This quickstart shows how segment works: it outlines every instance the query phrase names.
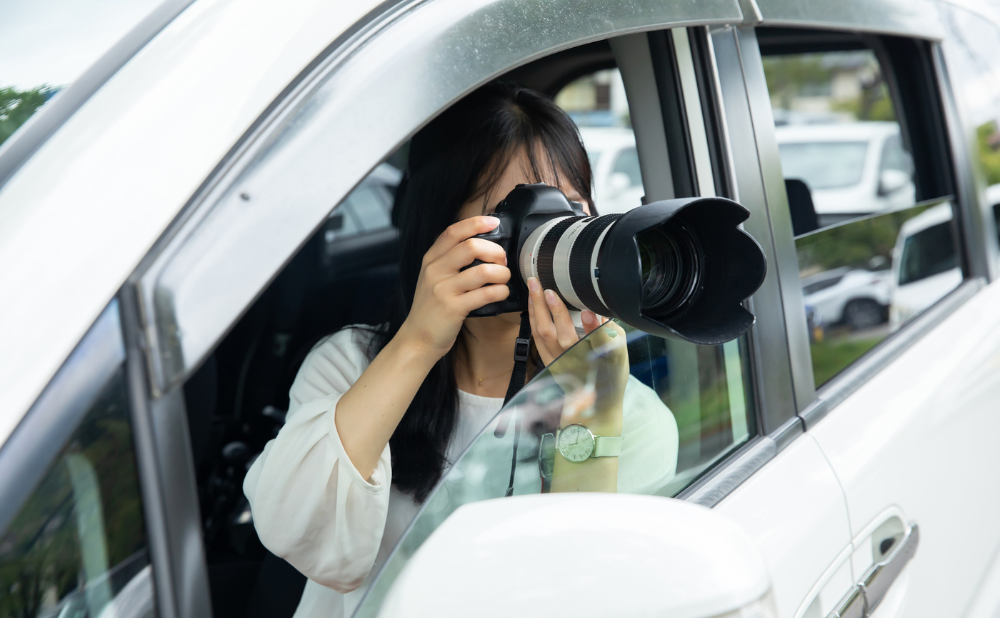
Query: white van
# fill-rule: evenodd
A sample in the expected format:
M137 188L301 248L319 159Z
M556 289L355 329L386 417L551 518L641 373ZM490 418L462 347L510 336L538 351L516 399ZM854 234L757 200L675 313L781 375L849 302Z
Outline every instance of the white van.
M492 79L514 80L553 97L579 76L618 67L623 77L644 196L650 201L716 195L736 200L750 212L744 226L767 256L768 276L747 304L757 321L746 336L704 347L627 328L628 369L677 420L672 444L646 444L650 466L619 467L639 496L546 494L539 427L525 422L519 449L486 430L454 461L413 520L392 522L398 543L372 567L347 613L352 616L587 616L976 618L1000 613L1000 448L1000 261L974 135L986 118L1000 117L1000 28L975 3L931 0L709 0L698 2L571 0L166 0L0 146L0 616L120 618L290 618L298 607L306 577L261 545L241 485L249 463L284 426L290 381L317 338L377 315L398 272L399 240L386 207L402 163L409 138L444 110ZM900 295L943 276L953 288L881 342L834 349L829 340L810 342L779 143L763 59L862 51L881 64L913 164L913 189L900 182L891 193L950 204L961 263L926 278L896 283ZM538 374L496 418L545 411L608 388L581 345ZM876 211L877 181L843 204L823 206L831 214ZM915 218L893 267L906 274L907 246L922 242ZM845 351L854 355L820 381L813 365ZM832 257L863 264L869 259L831 236ZM74 53L52 35L41 39L49 56ZM574 384L556 379L572 372L597 377ZM4 13L4 28L17 28L20 11ZM624 431L657 436L640 423ZM872 241L891 247L896 233Z

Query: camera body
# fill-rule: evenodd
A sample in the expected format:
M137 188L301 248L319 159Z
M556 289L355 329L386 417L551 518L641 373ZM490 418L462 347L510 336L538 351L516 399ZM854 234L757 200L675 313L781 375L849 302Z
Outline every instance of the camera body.
M519 184L500 202L492 215L500 220L500 224L492 231L474 236L498 244L505 250L512 275L507 285L510 291L508 298L498 303L491 303L470 313L468 317L485 317L527 310L528 292L525 281L518 266L524 243L534 232L546 223L555 219L569 217L588 217L581 203L569 201L557 188L542 183L532 184ZM477 260L465 268L470 268L483 262Z

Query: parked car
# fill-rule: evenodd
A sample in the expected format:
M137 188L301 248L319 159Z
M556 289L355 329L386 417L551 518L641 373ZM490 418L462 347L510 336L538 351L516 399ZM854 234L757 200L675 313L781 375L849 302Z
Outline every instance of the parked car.
M815 211L822 227L863 215L913 205L915 197L915 186L912 180L913 168L909 153L904 149L897 122L838 122L821 124L799 124L780 126L775 129L784 177L803 180L810 189Z
M856 330L870 328L886 321L890 299L890 272L886 270L880 271L872 271L843 267L811 275L802 280L802 290L805 303L813 307L823 322L830 324L844 324Z
M590 160L594 179L594 197L598 210L602 214L622 213L641 205L644 192L634 134L631 129L624 128L582 127L580 132Z
M552 96L579 76L617 66L623 75L644 194L649 200L714 195L735 199L750 212L743 226L767 255L768 276L747 304L757 319L748 336L707 347L627 329L629 371L676 420L676 449L628 439L667 417L630 408L622 449L646 447L642 460L621 458L618 472L635 494L546 495L540 427L518 420L609 389L582 345L539 372L491 423L512 420L509 432L485 431L451 464L413 522L394 522L395 550L380 558L344 610L352 616L762 616L988 617L1000 613L999 436L1000 268L989 250L998 231L980 201L977 130L986 117L971 106L996 104L1000 29L981 14L945 1L843 0L602 3L533 0L353 2L188 0L163 4L83 76L52 98L0 150L0 614L182 618L291 617L300 600L305 578L260 543L241 486L248 464L285 423L290 382L316 337L373 317L397 274L398 242L391 227L348 236L328 227L347 202L385 223L384 200L353 200L383 162L400 159L410 136L473 89L495 78L516 80ZM906 296L908 255L936 225L949 224L961 263L942 272L958 284L884 340L822 351L847 358L832 378L818 386L783 178L800 161L781 145L833 143L844 136L853 172L813 187L822 217L949 204L951 216L901 234L893 264L896 293ZM762 58L860 51L882 63L919 183L886 175L881 199L871 163L895 134L883 125L798 127L785 135L773 125Z
M931 208L902 225L893 253L890 323L893 329L918 315L961 284L963 276L953 238L951 204L942 204Z

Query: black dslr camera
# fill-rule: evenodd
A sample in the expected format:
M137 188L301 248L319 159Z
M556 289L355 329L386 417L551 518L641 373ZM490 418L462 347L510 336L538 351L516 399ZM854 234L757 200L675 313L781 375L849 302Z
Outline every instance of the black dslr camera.
M586 215L581 204L569 201L558 189L544 184L521 184L511 191L494 211L500 223L493 231L476 236L497 243L505 249L511 273L509 298L474 310L469 317L482 317L527 310L527 277L536 276L543 288L555 291L570 310L589 309L600 315L617 318L641 330L660 336L673 336L701 344L718 344L738 337L754 323L754 316L741 305L762 283L767 267L759 244L738 226L750 215L743 206L724 198L691 198L668 200L643 205L627 212L594 217Z

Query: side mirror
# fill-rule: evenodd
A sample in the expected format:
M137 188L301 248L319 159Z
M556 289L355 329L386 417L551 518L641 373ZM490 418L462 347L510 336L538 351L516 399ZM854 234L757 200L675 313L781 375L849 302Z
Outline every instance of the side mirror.
M891 169L885 169L880 174L877 192L878 196L887 196L903 188L912 181L910 175L903 171Z
M608 177L608 194L612 196L620 194L631 186L631 181L628 175L622 172L615 172Z
M767 569L753 542L736 524L710 509L677 500L651 496L593 493L532 495L470 503L456 510L416 552L393 586L380 611L379 618L434 617L521 617L584 616L709 618L724 615L776 618Z

